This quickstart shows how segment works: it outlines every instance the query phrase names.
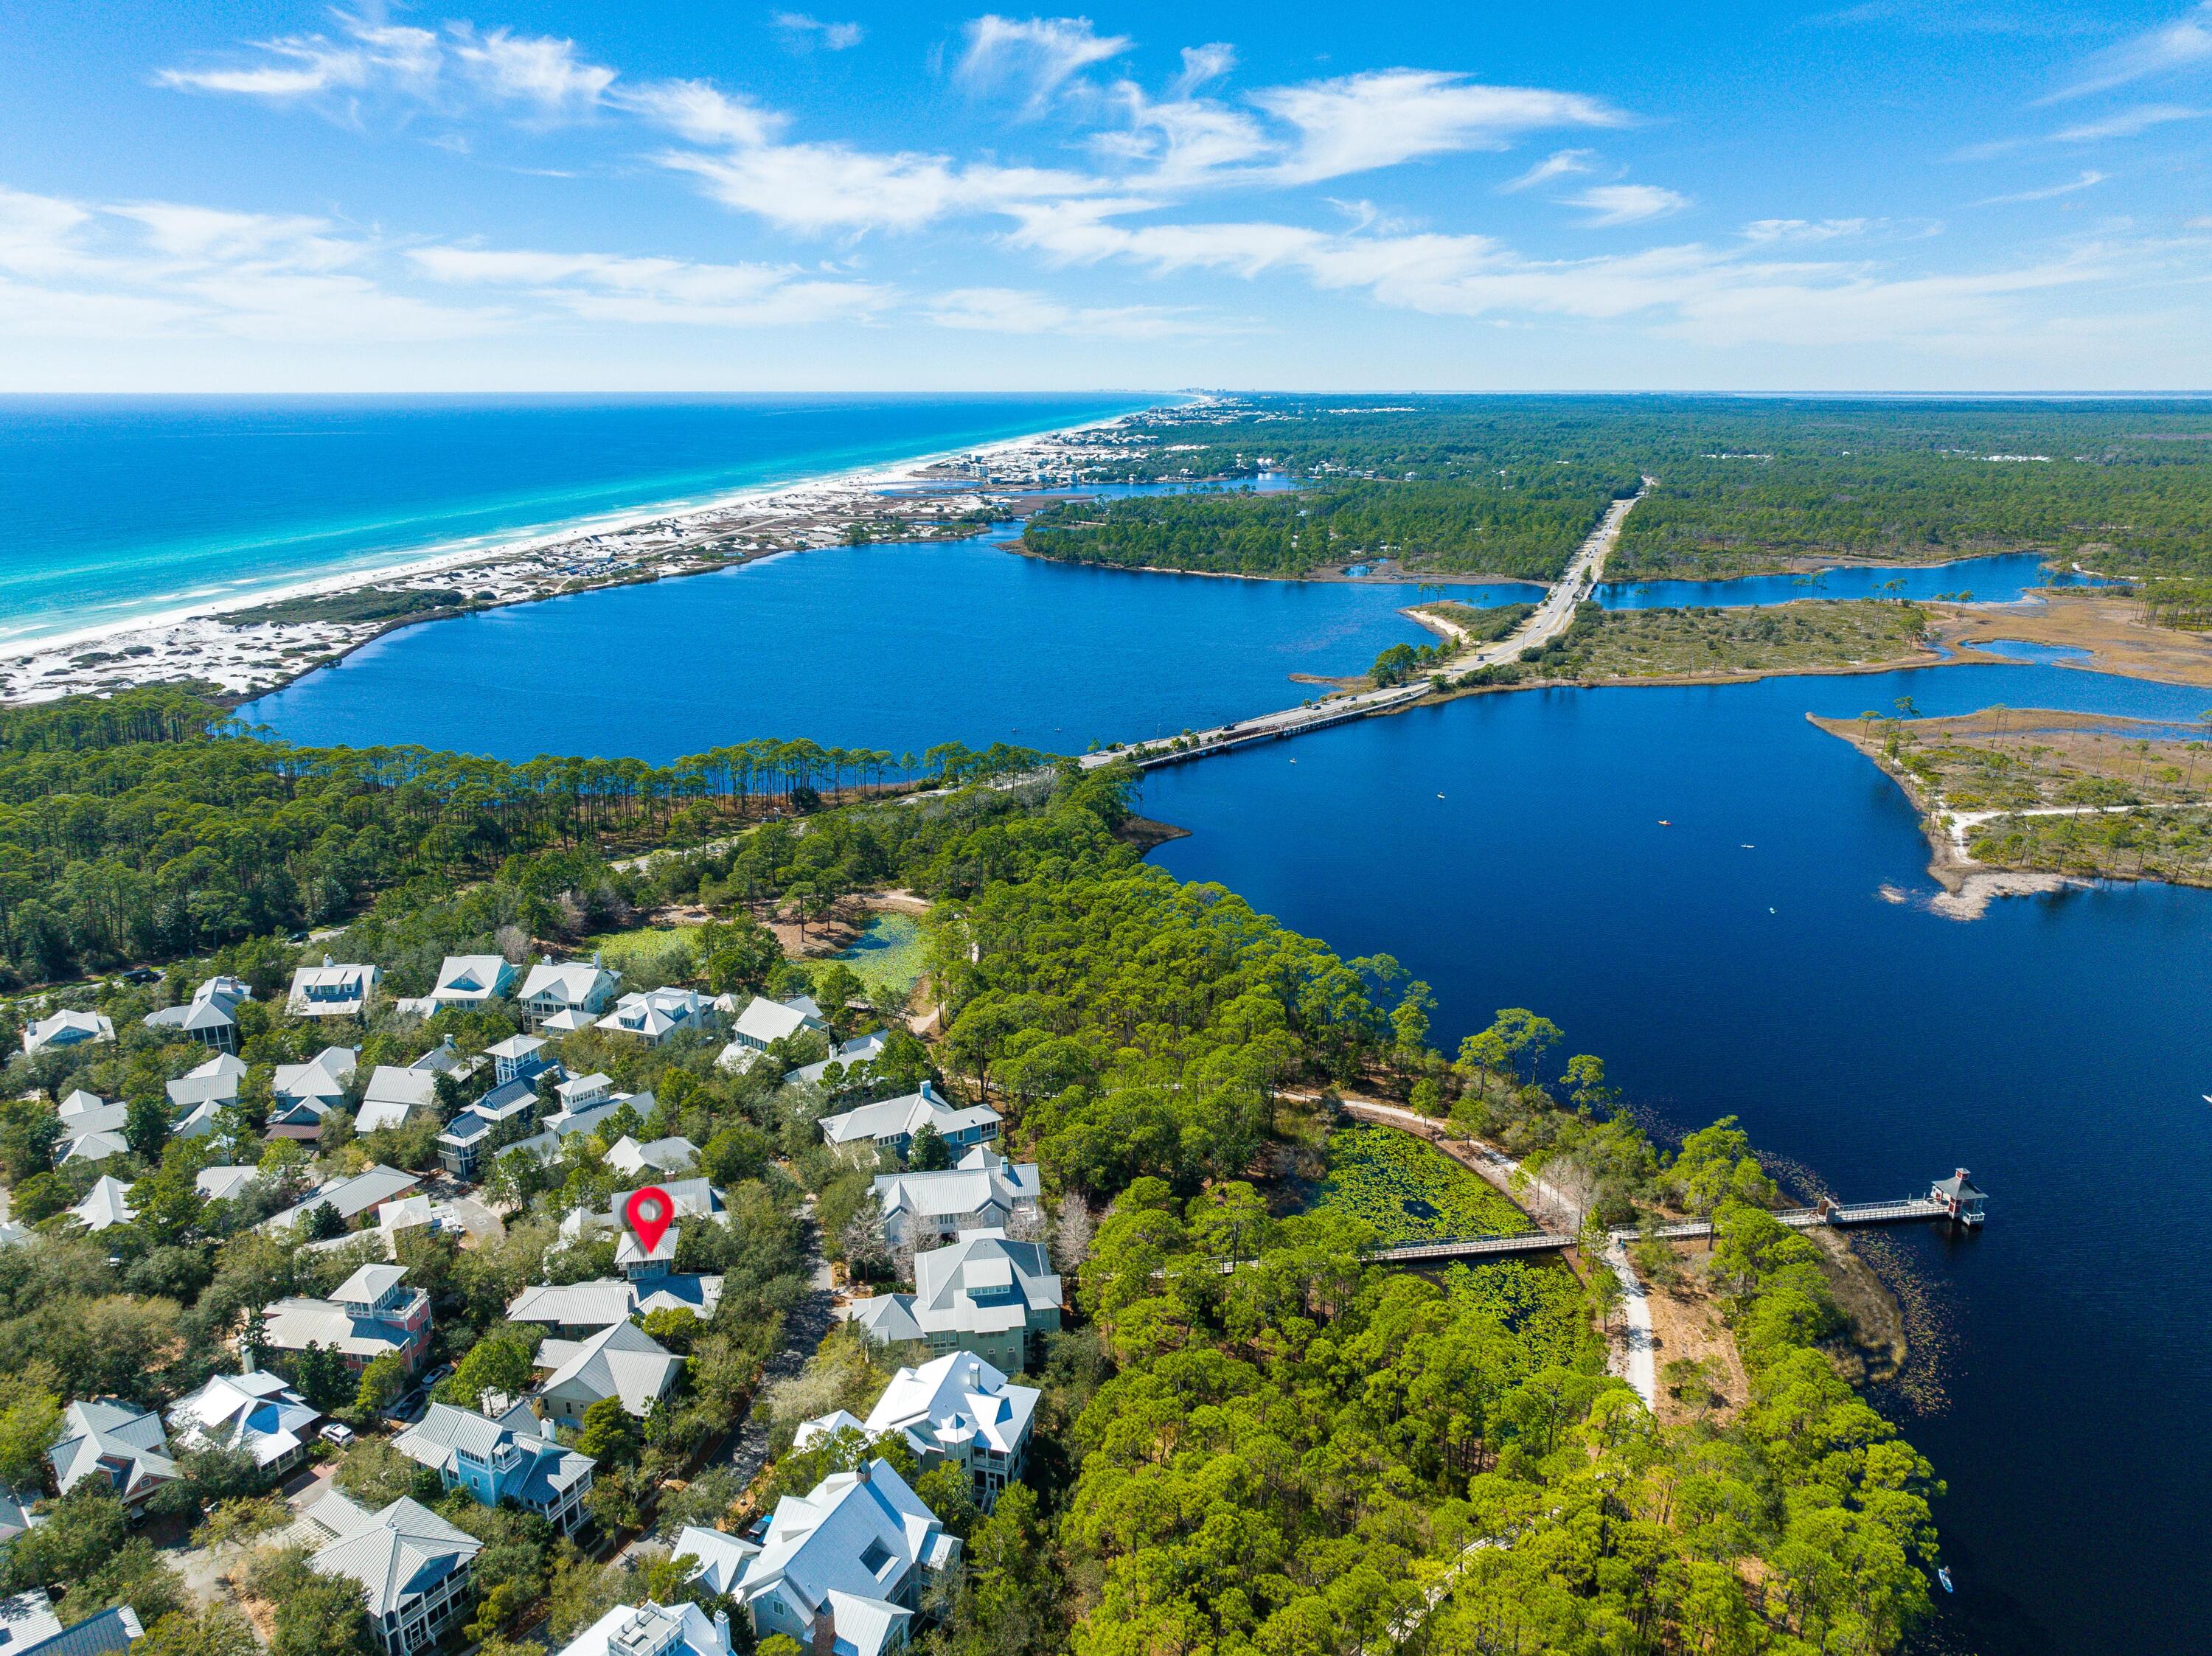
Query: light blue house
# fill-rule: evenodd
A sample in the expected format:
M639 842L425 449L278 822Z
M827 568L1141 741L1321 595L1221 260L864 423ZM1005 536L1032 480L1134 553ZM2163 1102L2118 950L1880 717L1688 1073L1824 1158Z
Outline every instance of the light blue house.
M593 1459L555 1442L551 1421L540 1422L524 1403L508 1406L499 1393L486 1393L484 1413L433 1402L423 1419L392 1441L396 1449L438 1472L446 1489L465 1489L480 1505L495 1507L508 1500L546 1519L560 1532L571 1535L584 1523L583 1498L592 1484Z

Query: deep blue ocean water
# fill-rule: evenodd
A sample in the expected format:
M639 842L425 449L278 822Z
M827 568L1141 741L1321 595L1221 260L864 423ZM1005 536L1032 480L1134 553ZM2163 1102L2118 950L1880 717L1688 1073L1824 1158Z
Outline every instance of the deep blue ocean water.
M0 640L56 634L356 569L380 567L455 544L496 543L582 519L700 500L737 489L868 467L1128 412L1156 400L1135 395L963 396L568 397L0 397Z
M2161 1656L2212 1649L2212 1538L2198 1518L2212 1464L2200 1405L2212 1373L2212 1283L2203 1266L2212 1183L2212 891L2143 885L1998 901L1972 923L1928 913L1927 847L1902 792L1846 744L1805 722L1808 710L1847 717L1908 695L1930 715L2005 702L2192 721L2205 693L2051 667L2008 665L1712 687L1541 691L1478 697L1153 773L1145 810L1193 831L1154 855L1178 877L1218 881L1346 955L1387 950L1436 988L1435 1040L1447 1051L1503 1006L1532 1006L1564 1027L1567 1052L1596 1052L1632 1101L1683 1126L1737 1113L1760 1147L1806 1163L1848 1199L1905 1194L1964 1164L1994 1196L1985 1232L1952 1242L1924 1227L1892 1232L1942 1316L1948 1408L1901 1423L1951 1487L1936 1513L1958 1583L1942 1647L2009 1656L2126 1648Z

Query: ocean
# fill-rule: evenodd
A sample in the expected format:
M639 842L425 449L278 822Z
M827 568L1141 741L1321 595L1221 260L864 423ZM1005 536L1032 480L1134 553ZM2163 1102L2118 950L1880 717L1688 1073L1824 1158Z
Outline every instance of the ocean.
M486 547L575 523L892 463L1127 413L1161 400L1136 393L1085 395L592 397L0 397L0 645L52 637L473 545Z

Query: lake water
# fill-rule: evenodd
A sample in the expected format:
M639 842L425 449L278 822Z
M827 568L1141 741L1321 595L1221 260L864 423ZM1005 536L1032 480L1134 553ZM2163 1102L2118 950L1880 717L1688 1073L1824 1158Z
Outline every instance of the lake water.
M1634 1101L1688 1126L1735 1113L1763 1149L1797 1159L1850 1199L1906 1195L1962 1164L1994 1195L1985 1232L1954 1241L1925 1227L1892 1232L1941 1313L1947 1408L1902 1423L1951 1487L1937 1513L1958 1585L1942 1647L2006 1656L2115 1648L2178 1655L2212 1648L2212 1542L2199 1515L2212 1465L2200 1404L2212 1367L2212 1282L2203 1269L2203 1204L2212 1190L2212 892L2144 885L1999 901L1972 924L1928 913L1927 848L1902 793L1847 745L1805 722L1807 711L1848 716L1909 694L1926 714L2004 702L2189 720L2203 693L2055 668L1961 667L1867 677L1780 679L1728 688L1562 690L1482 696L1154 773L1145 810L1193 831L1153 855L1178 877L1218 881L1346 955L1388 950L1437 990L1436 1040L1447 1050L1502 1006L1529 1005L1562 1024L1569 1052L1596 1052Z
M0 397L0 641L44 637L418 556L434 548L496 543L569 522L700 500L739 489L866 468L1102 418L1149 405L1151 397L1098 396L427 397Z
M294 740L313 743L416 743L522 760L543 752L635 755L655 762L757 736L809 737L827 745L917 752L948 739L981 748L998 741L1068 753L1113 741L1164 736L1277 708L1317 692L1288 676L1360 674L1387 646L1433 637L1397 612L1418 596L1409 587L1349 583L1289 583L1150 574L1049 563L1000 550L1006 530L988 537L927 545L823 549L668 582L604 590L406 628L240 710Z
M1712 581L1673 580L1607 582L1596 588L1597 601L1607 609L1708 606L1723 607L1778 604L1803 598L1852 599L1878 597L1924 601L1942 597L1993 603L2014 603L2032 589L2045 585L2105 585L2103 581L2068 573L2045 573L2045 560L2034 554L2003 554L1909 567L1859 566L1834 567L1803 575L1756 576Z

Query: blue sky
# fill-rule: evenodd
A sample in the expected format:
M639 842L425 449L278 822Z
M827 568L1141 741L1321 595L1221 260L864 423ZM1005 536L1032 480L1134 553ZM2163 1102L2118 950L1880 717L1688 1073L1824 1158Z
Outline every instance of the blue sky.
M137 6L17 0L0 14L0 389L720 390L1260 387L1498 389L2106 389L2212 387L2212 2L2087 8L1899 0L1850 5L1474 6L1118 5L1078 15L655 3Z

